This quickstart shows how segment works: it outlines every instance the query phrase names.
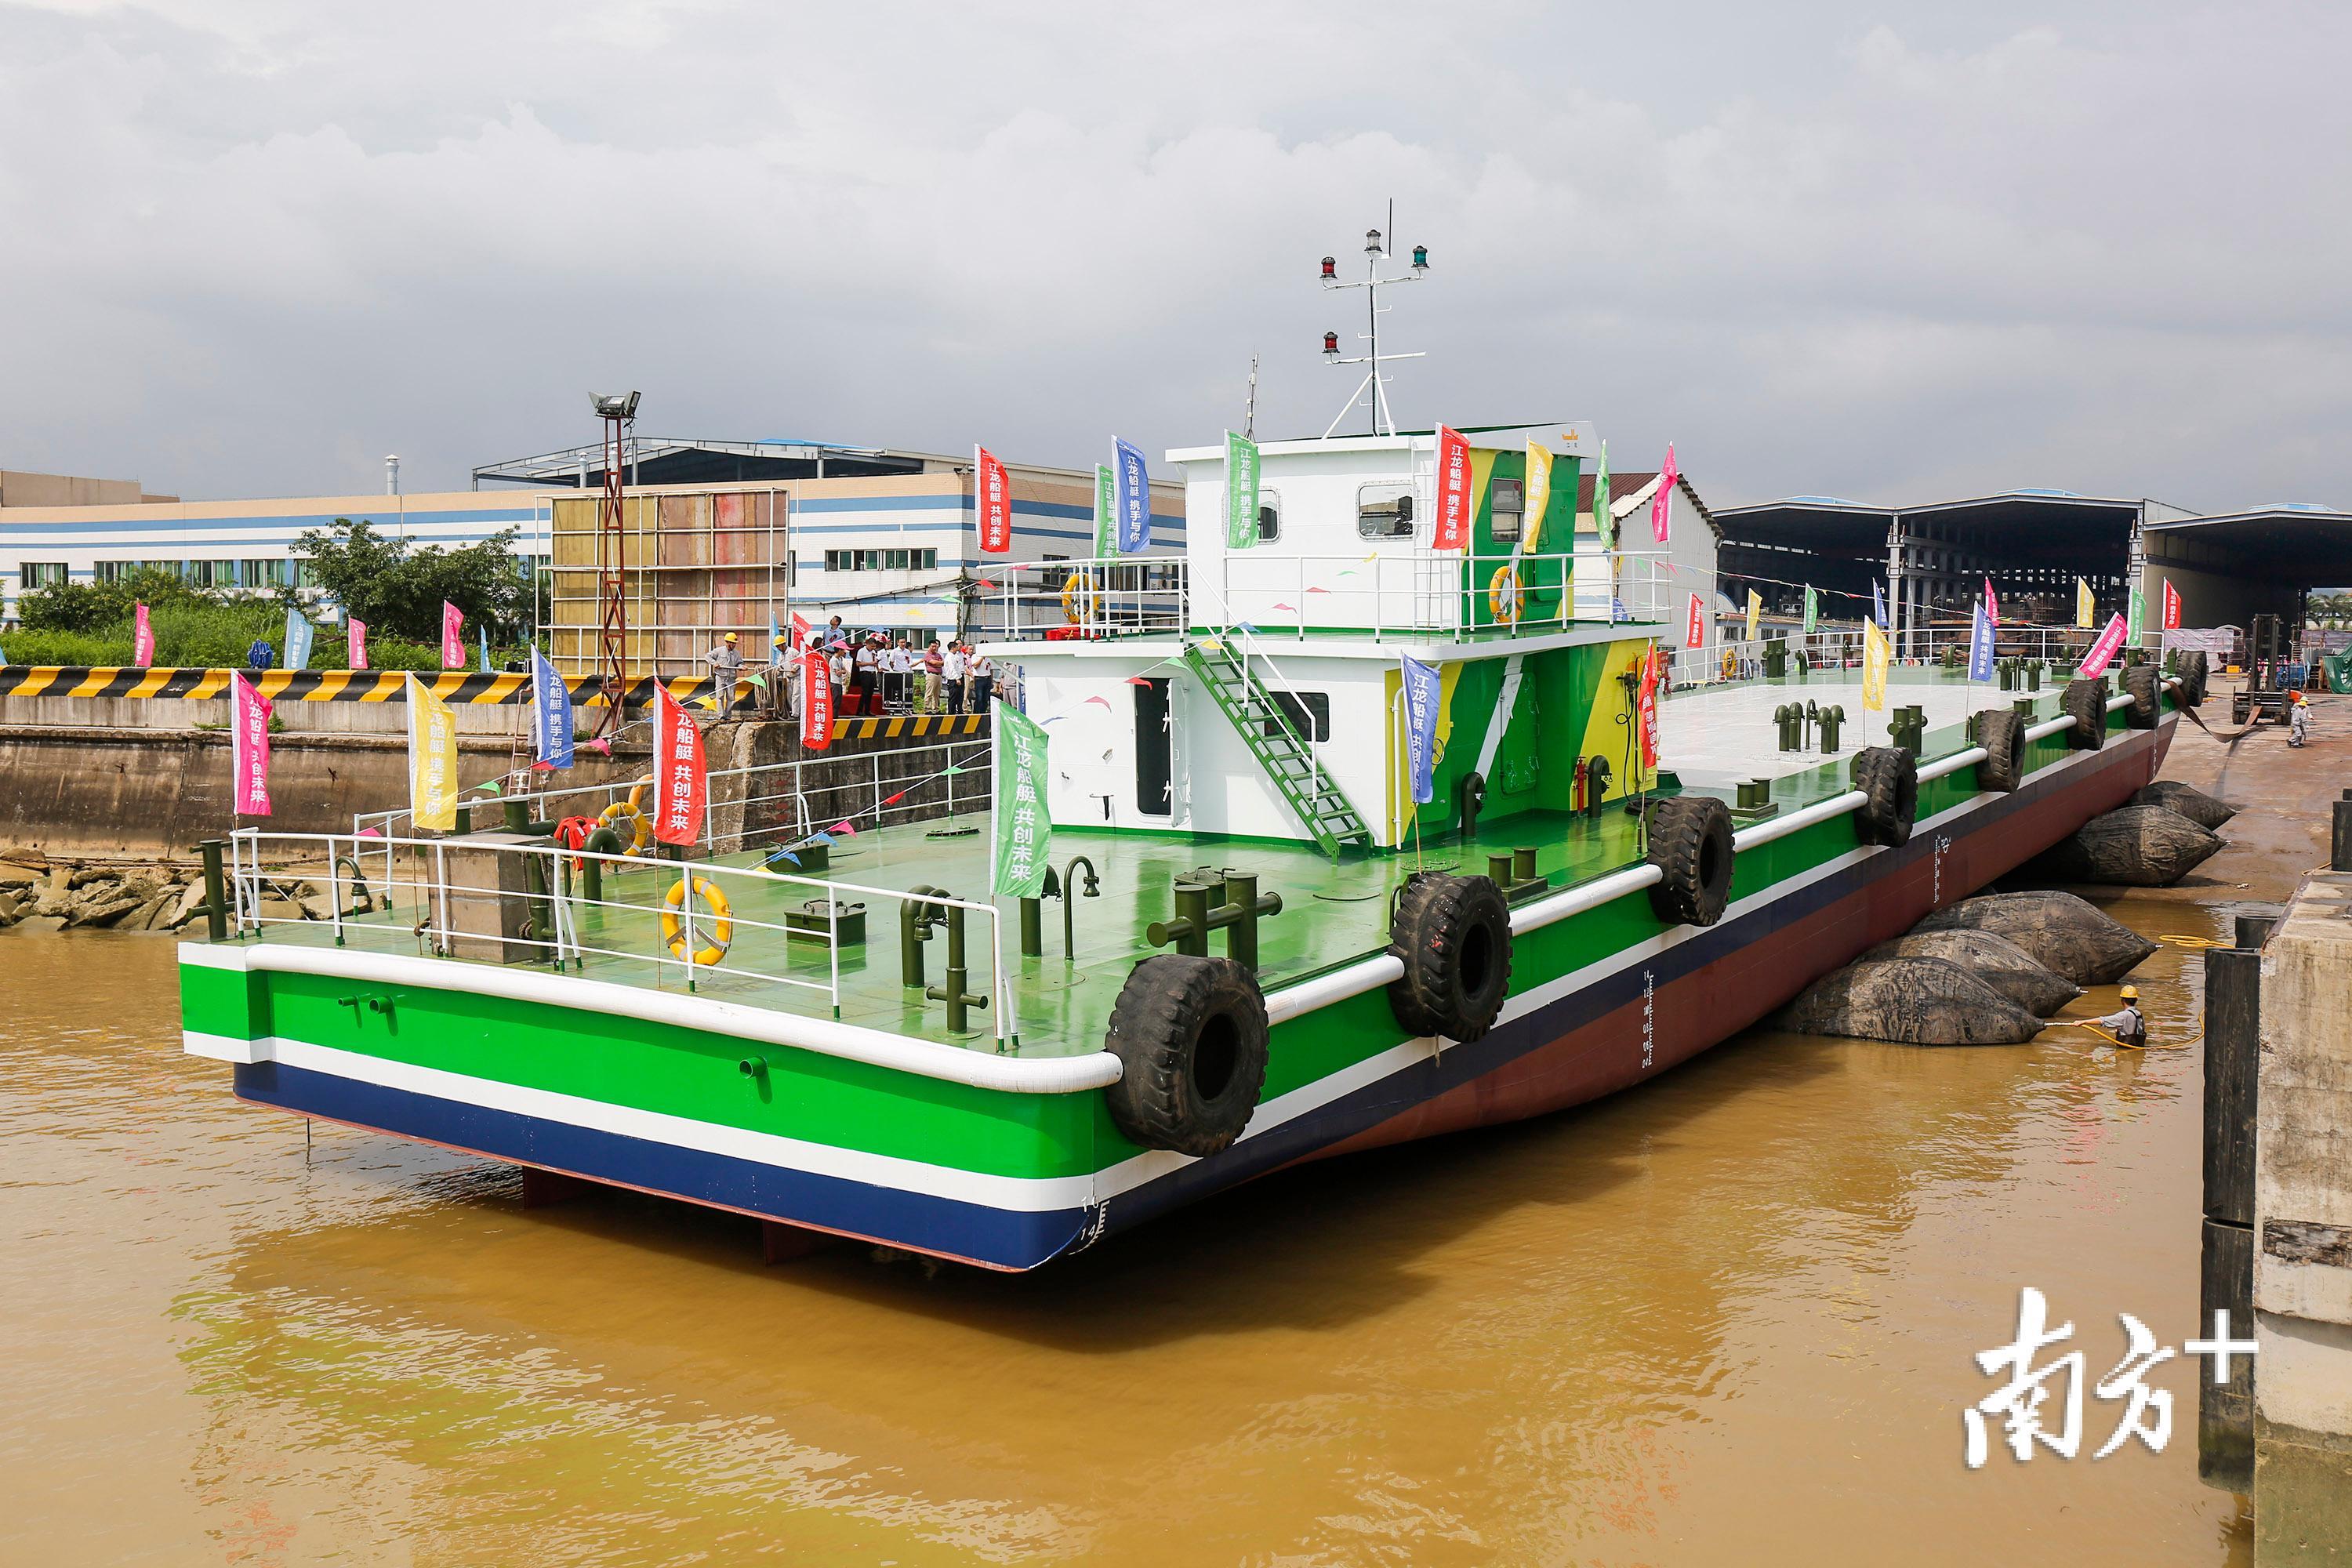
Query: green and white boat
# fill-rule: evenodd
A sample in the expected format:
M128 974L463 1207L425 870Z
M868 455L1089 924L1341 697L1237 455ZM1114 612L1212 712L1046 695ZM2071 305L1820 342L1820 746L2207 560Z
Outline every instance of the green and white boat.
M1001 1269L1028 1269L1190 1201L1296 1162L1545 1113L1638 1085L1762 1018L1822 973L1997 878L2152 780L2196 673L2132 664L2105 679L2011 691L1941 667L1895 667L1885 713L1865 713L1842 633L1749 647L1745 679L1685 679L1660 701L1654 763L1641 745L1641 671L1655 647L1683 641L1683 596L1650 557L1577 544L1578 457L1557 456L1543 518L1524 517L1528 427L1471 434L1469 547L1431 548L1438 437L1412 433L1269 443L1260 448L1262 536L1228 549L1224 446L1177 451L1193 524L1181 571L1104 560L988 569L995 592L1054 609L1055 637L1009 638L986 652L1020 670L1026 714L1045 734L1026 844L1054 868L1040 902L991 894L1001 812L940 813L944 780L906 788L824 844L788 769L744 786L779 809L678 861L567 850L531 831L316 837L244 830L229 840L220 935L181 947L186 1049L232 1064L236 1093L258 1104L759 1217L790 1235L829 1233ZM1436 672L1430 799L1415 802L1406 658ZM1792 705L1844 713L1836 749L1808 721L1785 751L1780 710ZM305 919L269 889L308 876L334 907ZM522 797L529 820L578 805Z

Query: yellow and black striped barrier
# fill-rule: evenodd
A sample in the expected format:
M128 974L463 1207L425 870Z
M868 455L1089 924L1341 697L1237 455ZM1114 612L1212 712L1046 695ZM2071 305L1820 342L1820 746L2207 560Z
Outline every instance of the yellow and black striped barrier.
M215 700L226 698L232 671L228 668L40 666L0 665L0 697L104 698ZM260 696L275 700L369 702L404 701L406 671L268 670L249 677ZM530 677L526 673L468 671L418 672L418 678L443 701L470 705L520 705L529 703ZM982 733L983 715L880 715L836 719L833 733L836 740L966 735ZM677 677L663 683L675 700L708 704L714 686L709 677ZM568 678L567 684L576 705L601 708L605 702L601 677ZM640 710L650 699L651 679L630 678L623 700L624 712ZM734 706L743 710L756 705L756 689L745 683Z

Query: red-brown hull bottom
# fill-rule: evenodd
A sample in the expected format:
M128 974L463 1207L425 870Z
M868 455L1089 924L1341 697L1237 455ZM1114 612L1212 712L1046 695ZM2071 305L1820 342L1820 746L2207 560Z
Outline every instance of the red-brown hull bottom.
M1760 911L1767 928L1711 961L1646 987L1633 997L1493 1068L1305 1158L1320 1158L1552 1112L1616 1092L1696 1056L1787 1004L1806 985L1878 942L1902 934L1932 910L1980 889L2100 814L2121 805L2155 776L2172 732L2169 721L2156 731L2113 734L2100 753L2077 760L2004 800L1989 801L1947 826L1923 826L1909 846L1832 879L1847 890L1808 911L1774 920L1774 907Z

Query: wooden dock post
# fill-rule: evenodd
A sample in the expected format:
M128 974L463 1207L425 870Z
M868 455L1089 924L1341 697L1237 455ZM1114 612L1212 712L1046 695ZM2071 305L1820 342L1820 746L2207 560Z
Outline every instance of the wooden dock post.
M2230 1323L2252 1331L2252 1310L2254 1177L2261 953L2251 947L2206 951L2203 1110L2203 1189L2199 1323L2210 1326L2217 1310L2228 1312ZM2206 1484L2244 1495L2253 1488L2253 1358L2234 1365L2227 1384L2199 1379L2199 1475ZM2240 917L2238 938L2244 942L2250 925L2274 923L2259 917Z

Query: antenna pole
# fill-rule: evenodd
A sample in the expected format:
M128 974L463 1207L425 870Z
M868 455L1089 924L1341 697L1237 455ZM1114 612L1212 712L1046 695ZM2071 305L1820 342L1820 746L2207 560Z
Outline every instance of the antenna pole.
M1247 384L1247 394L1245 401L1244 439L1254 439L1254 421L1259 363L1259 355L1254 351L1252 357Z
M1382 277L1381 263L1393 256L1393 198L1388 203L1389 231L1368 233L1366 246L1367 277L1360 284L1339 280L1333 257L1323 259L1322 283L1326 289L1362 287L1367 294L1367 331L1360 335L1370 347L1366 355L1348 357L1339 354L1337 332L1326 332L1324 352L1328 363L1368 366L1368 373L1324 433L1328 440L1349 416L1360 397L1366 400L1370 419L1370 436L1395 435L1396 423L1386 392L1379 339L1380 291L1386 284L1423 280L1428 274L1427 247L1415 247L1411 271L1393 277ZM1419 351L1402 354L1391 352L1388 359L1424 357Z

